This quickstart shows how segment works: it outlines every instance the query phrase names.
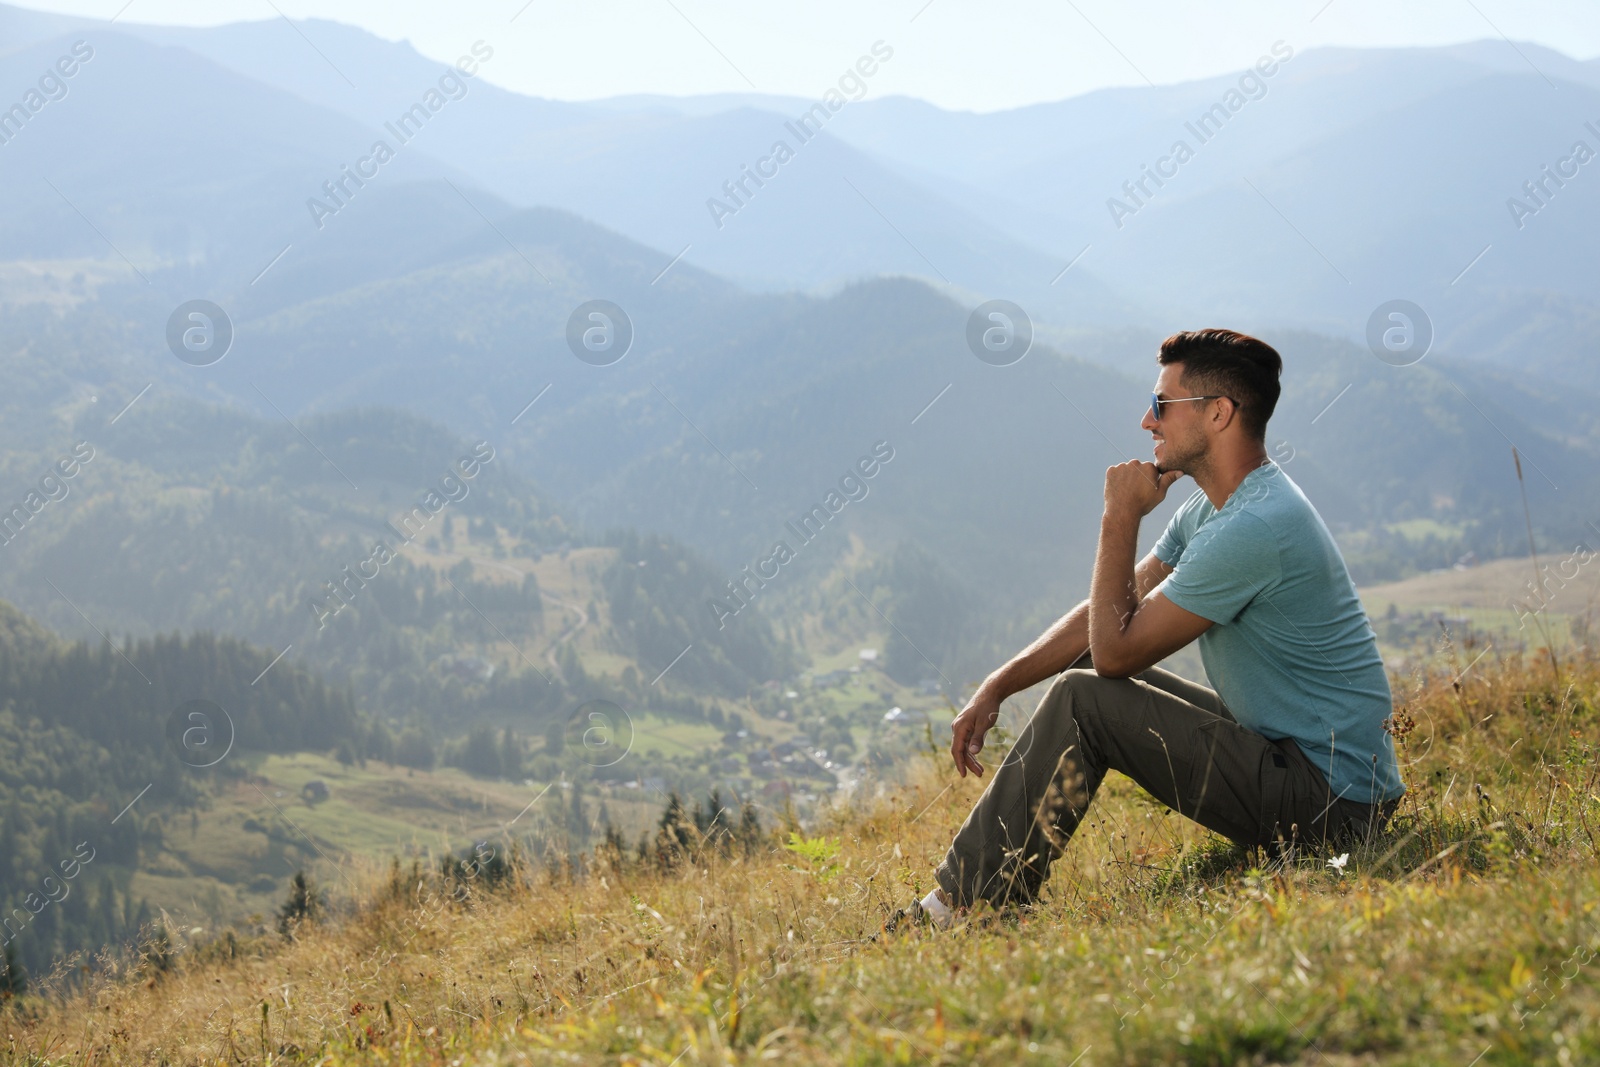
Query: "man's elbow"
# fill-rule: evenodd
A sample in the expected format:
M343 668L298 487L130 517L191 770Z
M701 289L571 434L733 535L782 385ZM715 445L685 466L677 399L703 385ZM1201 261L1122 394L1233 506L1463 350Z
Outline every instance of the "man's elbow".
M1094 670L1102 678L1125 678L1137 673L1140 667L1131 663L1123 656L1116 652L1095 650L1092 657Z

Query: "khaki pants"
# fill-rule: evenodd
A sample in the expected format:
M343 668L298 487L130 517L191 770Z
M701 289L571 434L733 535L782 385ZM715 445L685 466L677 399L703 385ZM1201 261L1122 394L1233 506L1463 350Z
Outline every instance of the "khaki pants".
M1108 769L1122 772L1171 809L1240 844L1264 846L1277 856L1287 844L1328 844L1356 838L1385 824L1398 800L1372 805L1335 797L1323 774L1290 738L1273 741L1238 724L1215 691L1155 667L1125 679L1103 678L1095 673L1087 653L1057 677L963 824L935 875L947 898L960 907L982 899L998 905L1030 902L1081 820Z

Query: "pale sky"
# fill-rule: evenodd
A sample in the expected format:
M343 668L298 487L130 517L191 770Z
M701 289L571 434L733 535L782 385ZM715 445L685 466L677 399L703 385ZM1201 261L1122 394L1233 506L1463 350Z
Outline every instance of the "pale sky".
M482 76L517 92L568 101L639 93L680 95L753 91L815 97L880 39L895 51L872 80L873 94L915 96L949 109L988 111L1065 98L1106 86L1174 83L1244 68L1281 38L1299 51L1323 45L1378 46L1436 45L1502 37L1544 45L1581 60L1600 55L1600 4L1590 0L1147 0L818 0L785 4L742 0L161 0L26 0L19 6L86 16L165 24L206 25L280 17L323 18L354 24L390 40L408 39L424 55L449 62L479 37L496 47L496 62Z

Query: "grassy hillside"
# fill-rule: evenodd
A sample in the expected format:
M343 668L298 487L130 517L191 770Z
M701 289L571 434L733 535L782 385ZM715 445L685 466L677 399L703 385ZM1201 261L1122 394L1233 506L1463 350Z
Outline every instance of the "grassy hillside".
M165 909L182 928L214 929L273 914L288 878L299 868L347 892L386 856L423 857L430 866L441 856L487 838L565 830L572 782L514 782L474 777L452 766L423 771L373 761L347 766L327 755L306 752L283 755L252 753L241 756L242 773L219 781L202 807L167 815L165 831L142 867L130 874L131 895ZM654 817L659 801L610 789L604 799L609 820L635 837ZM309 798L305 789L313 780L325 783L326 799ZM595 789L586 789L588 815L598 817Z
M371 874L358 894L333 884L329 918L277 932L171 935L160 948L75 992L26 994L11 1004L5 1062L633 1063L854 1062L1153 1064L1316 1063L1588 1063L1600 1055L1600 984L1590 960L1600 947L1600 798L1595 746L1600 659L1589 653L1553 677L1547 661L1493 656L1457 685L1448 666L1396 681L1396 727L1409 793L1394 824L1336 866L1314 853L1278 865L1239 851L1152 804L1130 782L1114 775L1035 910L982 917L955 932L871 942L889 908L927 890L931 868L982 783L956 780L937 758L901 787L863 785L853 802L796 838L717 844L718 834L663 833L647 856L602 848L581 867L523 863L506 879L445 877L403 867Z
M1528 557L1490 561L1473 567L1443 569L1395 582L1371 586L1362 591L1369 611L1380 615L1390 601L1403 608L1436 608L1458 610L1496 610L1515 612L1519 606L1532 611L1544 607L1552 613L1568 615L1581 614L1600 600L1600 574L1576 557L1562 567L1569 557L1566 553L1542 556L1538 571Z
M1557 646L1588 643L1600 608L1600 576L1596 576L1592 551L1580 545L1575 550L1542 555L1537 565L1529 558L1495 560L1473 566L1443 568L1401 580L1362 587L1360 594L1387 656L1426 656L1443 644L1460 646L1467 660L1486 649L1523 650L1553 641Z

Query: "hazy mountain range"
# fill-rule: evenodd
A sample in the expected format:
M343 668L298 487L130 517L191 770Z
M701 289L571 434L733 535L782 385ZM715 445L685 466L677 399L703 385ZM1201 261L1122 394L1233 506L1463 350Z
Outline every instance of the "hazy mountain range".
M1600 61L1577 62L1536 45L1489 42L1435 49L1297 50L1293 41L1262 42L1259 71L1158 88L1118 89L992 114L955 113L865 89L803 144L789 129L818 101L767 96L637 97L581 104L527 98L466 78L464 94L437 113L382 179L448 174L513 205L562 207L656 248L662 268L676 255L747 285L776 288L833 284L869 273L912 273L981 297L1008 296L1059 328L1197 315L1306 326L1357 338L1372 307L1396 295L1419 301L1435 317L1442 349L1563 369L1593 336L1593 284L1581 234L1593 232L1597 199L1579 172L1519 228L1506 202L1523 191L1583 139L1600 149L1584 122L1600 120ZM191 244L212 244L246 205L261 239L233 268L252 275L285 245L314 232L304 202L434 85L445 66L351 27L312 19L294 28L280 20L198 29L143 27L1 9L10 83L23 86L67 35L106 40L110 53L72 88L92 113L102 101L115 132L95 128L90 116L40 115L74 142L114 147L123 191L154 170L175 199L235 212L191 212L184 226ZM792 142L796 157L719 228L705 205L780 138ZM1159 188L1143 177L1182 139L1194 154ZM178 232L169 217L163 235L125 233L129 252L170 250ZM1535 310L1538 346L1506 344L1530 335L1506 324ZM204 134L223 112L248 138ZM206 176L169 174L174 158L206 163ZM492 77L494 33L486 30L478 69ZM66 192L74 167L46 154L35 169L56 165ZM60 206L35 220L55 230ZM1112 198L1136 210L1114 221ZM115 241L116 221L90 213Z
M17 208L0 221L0 254L14 339L53 370L26 386L5 446L26 448L94 393L123 403L146 385L278 418L358 407L398 407L501 446L570 520L596 530L625 525L676 535L731 572L752 559L880 439L898 456L840 522L879 549L917 540L974 587L1057 596L1085 585L1103 466L1149 449L1137 425L1158 339L1173 328L1223 322L1269 332L1287 357L1286 393L1269 442L1334 523L1350 529L1412 516L1480 526L1480 549L1507 542L1520 511L1509 447L1526 455L1537 525L1556 541L1577 535L1594 475L1594 263L1585 246L1598 201L1585 165L1518 229L1505 203L1584 138L1599 150L1600 66L1502 42L1429 50L1299 50L1265 41L1256 71L1170 87L1109 91L983 116L865 92L802 143L791 128L817 101L772 97L634 98L579 104L520 97L346 25L278 20L196 30L109 24L0 7L0 83L24 91L82 40L94 53L0 150L0 185ZM1424 305L1439 335L1426 361L1399 369L1375 360L1360 341L1371 308L1399 295ZM993 296L1017 300L1038 322L1034 351L1013 367L985 366L966 347L967 313ZM237 328L232 351L213 367L187 367L164 350L167 316L195 296L220 302ZM627 358L607 368L584 365L566 347L567 316L592 297L622 304L637 334ZM783 137L797 151L718 228L706 204ZM492 77L495 41L488 33L466 64ZM1177 172L1157 186L1145 167ZM380 138L394 158L371 159Z

